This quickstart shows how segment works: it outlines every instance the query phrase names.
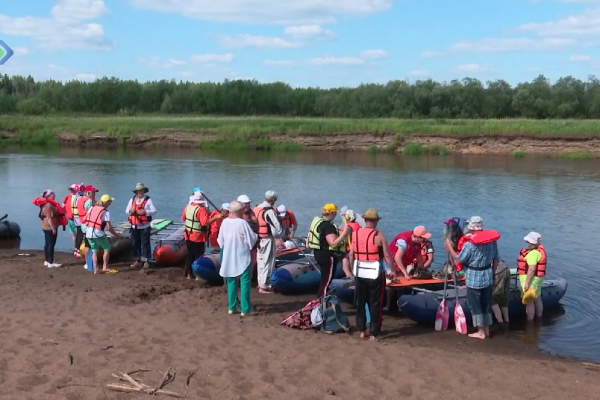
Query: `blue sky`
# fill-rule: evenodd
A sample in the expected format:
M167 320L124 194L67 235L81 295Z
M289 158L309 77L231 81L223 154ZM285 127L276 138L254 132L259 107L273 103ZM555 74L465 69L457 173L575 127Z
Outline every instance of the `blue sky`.
M430 77L437 80L473 77L484 81L502 78L514 84L531 79L541 73L553 80L568 74L584 79L590 74L600 74L600 0L251 0L6 0L0 9L0 38L15 50L13 58L0 68L0 73L31 75L36 79L85 80L106 76L140 80L169 79L199 81L248 78L263 82L285 81L294 86L338 87L400 79L416 80Z

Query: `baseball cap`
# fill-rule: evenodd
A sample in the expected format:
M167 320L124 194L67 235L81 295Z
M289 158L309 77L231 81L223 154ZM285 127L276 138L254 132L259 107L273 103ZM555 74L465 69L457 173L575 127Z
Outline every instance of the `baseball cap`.
M431 237L431 233L427 232L426 228L423 226L416 226L413 231L413 235L419 237L426 239L428 239Z
M84 191L87 192L95 192L95 193L99 192L99 190L95 188L95 187L91 185L87 185L86 187L85 185Z
M285 205L281 204L281 205L277 207L277 211L281 217L285 216L287 212L287 207Z
M325 213L328 213L339 212L339 211L338 207L335 204L331 203L327 203L329 204L325 204L322 208Z
M75 191L75 192L79 191L79 184L75 183L70 186L69 186L68 190Z
M223 203L221 208L222 210L226 210L229 211L230 207L230 203Z
M525 236L524 239L527 243L534 244L539 244L541 237L541 236L539 233L535 232L531 232Z
M250 198L246 195L241 195L237 198L237 202L238 201L242 203L249 203L251 202Z
M101 196L100 201L104 203L111 201L111 202L115 200L114 198L107 194L105 194Z

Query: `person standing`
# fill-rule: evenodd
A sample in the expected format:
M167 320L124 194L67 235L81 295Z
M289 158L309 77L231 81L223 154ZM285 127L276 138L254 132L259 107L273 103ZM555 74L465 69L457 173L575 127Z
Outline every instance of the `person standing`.
M257 265L259 293L268 294L273 293L270 280L271 275L275 267L276 257L275 239L282 237L283 231L273 207L278 198L276 192L268 190L265 194L265 201L256 207L254 211L258 222L258 237L260 238L257 259Z
M82 223L79 214L79 209L78 205L79 203L79 199L85 196L85 186L82 184L78 186L77 193L71 197L71 207L73 215L73 221L76 228L76 234L74 256L78 257L78 258L82 257L80 251L81 245L84 239L84 235L81 227Z
M477 328L477 332L468 335L469 337L483 339L489 337L489 327L492 323L492 296L494 280L494 272L497 268L499 260L497 242L499 235L496 231L484 231L482 217L474 216L467 221L469 233L463 236L465 243L460 252L456 257L455 261L460 262L465 270L465 281L467 288L467 298L472 315L473 326Z
M58 227L63 226L63 231L68 224L68 220L62 207L55 200L55 194L52 190L48 189L42 193L41 197L33 199L33 204L41 208L38 215L41 220L41 228L44 234L45 243L44 248L45 261L43 265L52 268L62 267L62 264L54 263L54 251L57 239Z
M221 250L221 260L220 275L225 278L227 286L228 302L228 313L232 314L236 311L238 291L237 282L239 277L240 285L240 296L241 316L247 316L251 311L250 295L251 281L251 251L254 247L258 239L258 235L253 231L247 221L243 218L244 208L244 204L238 201L234 201L230 203L229 212L229 217L222 222L217 240Z
M68 225L72 238L73 242L73 246L75 246L76 240L76 235L77 229L73 221L73 210L72 205L73 197L76 196L79 189L80 184L72 184L68 189L69 192L64 199L62 205L63 208L68 221ZM80 249L73 248L73 254Z
M205 253L206 240L209 227L208 222L208 214L206 206L207 201L201 191L196 191L190 201L192 202L184 207L181 218L185 223L184 237L186 242L187 250L187 257L185 266L184 275L187 279L191 279L194 275L192 268L193 262L198 258L202 257Z
M110 257L111 246L105 232L107 230L118 239L121 235L114 231L110 221L110 216L107 209L115 199L107 194L101 196L99 201L87 211L87 217L85 221L86 229L86 237L89 243L92 253L94 274L98 274L98 253L101 248L103 251L103 266L101 272L109 272L108 265Z
M241 202L244 206L243 216L242 218L247 221L251 228L255 233L258 233L258 221L256 216L254 212L251 207L251 200L247 195L243 194L243 195L238 196L237 201ZM259 243L258 240L255 246L251 252L252 265L251 272L251 279L255 278L254 277L254 273L255 267L257 263L257 251Z
M89 209L96 204L95 194L99 191L93 186L89 185L84 188L85 196L79 198L77 203L78 211L82 224L81 229L83 236L83 242L84 246L83 253L84 260L86 260L84 267L87 271L87 261L90 248L89 242L86 235L87 226L85 223L85 217L80 216L86 216Z
M149 262L151 255L150 237L152 217L156 214L157 211L153 204L152 200L147 194L150 190L142 183L138 183L133 191L134 195L129 201L125 211L128 215L128 221L131 226L132 252L133 256L136 260L131 266L134 268L142 267L146 269L150 267Z
M536 297L534 301L526 305L527 320L532 321L536 317L541 319L543 312L543 304L541 300L541 292L546 271L547 260L545 247L541 244L542 236L536 232L531 232L523 238L528 248L524 248L520 251L517 264L517 270L519 277L521 290L524 294L530 287L534 289L536 293Z
M492 310L500 328L507 332L509 327L509 315L508 308L510 297L511 274L509 268L503 260L500 260L497 265L496 269L494 272L494 282L492 294Z
M228 217L230 205L230 203L223 203L220 210L213 210L209 216L209 219L207 223L210 227L209 236L209 244L212 250L213 254L219 253L219 247L217 239L218 237L220 227L224 219Z
M345 239L348 234L352 232L352 228L347 224L341 232L333 222L339 211L336 205L332 203L328 203L321 208L321 217L314 217L311 223L307 237L307 247L313 250L315 260L319 266L321 279L318 293L319 297L324 296L327 292L332 279L335 274L336 265L339 261L337 255L345 252Z
M296 232L298 225L296 218L293 212L287 208L283 203L277 207L278 217L284 233L285 238L295 237Z
M365 306L368 305L370 316L370 339L376 339L381 331L383 300L386 278L383 263L384 258L389 265L393 265L393 259L389 251L388 244L384 234L376 229L380 218L375 209L370 209L362 216L365 221L365 227L352 232L351 237L352 244L349 253L350 264L355 266L357 302L356 324L362 340L366 338L366 323L367 319ZM396 275L395 269L391 271L392 276Z

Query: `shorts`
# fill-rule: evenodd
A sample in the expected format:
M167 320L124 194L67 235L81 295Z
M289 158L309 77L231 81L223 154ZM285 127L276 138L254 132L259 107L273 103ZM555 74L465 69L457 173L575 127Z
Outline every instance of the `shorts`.
M105 251L110 251L111 247L107 237L102 237L100 238L90 238L88 239L91 251L94 253L98 252L100 248L104 250Z
M494 279L494 283L492 297L492 305L497 305L501 307L508 307L510 291L510 287L511 277L510 271L508 268L503 271L495 275Z
M75 234L77 230L76 227L75 223L70 219L68 219L68 226L71 233L71 234Z
M538 298L542 297L541 296L541 292L543 284L544 278L535 276L531 279L530 287L534 289ZM520 284L521 288L521 292L522 292L526 282L526 275L519 275Z

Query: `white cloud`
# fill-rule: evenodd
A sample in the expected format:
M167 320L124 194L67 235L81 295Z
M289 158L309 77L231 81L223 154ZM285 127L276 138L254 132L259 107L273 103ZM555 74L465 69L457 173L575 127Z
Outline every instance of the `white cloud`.
M445 53L438 51L424 51L419 55L423 58L432 58L441 56Z
M465 65L460 65L456 67L456 70L462 72L478 72L489 71L490 69L489 67L480 65L481 64L463 64Z
M335 33L330 30L325 30L319 25L314 24L312 25L308 25L290 26L285 28L284 33L290 35L295 38L300 39L319 39L323 40L328 39L335 39Z
M388 53L384 50L377 49L373 50L367 50L360 53L360 57L364 59L372 59L374 60L388 58Z
M539 36L550 37L592 37L600 34L600 7L593 9L589 9L577 14L573 14L555 21L551 21L542 23L530 23L519 26L516 30L530 32Z
M265 65L272 66L293 66L297 65L297 62L296 61L288 60L266 60L263 62Z
M319 58L314 58L307 60L308 63L314 65L361 65L365 63L361 58L355 57L317 57Z
M190 64L201 64L203 65L229 63L235 58L230 52L225 54L204 54L192 55L188 61L177 59L173 59L163 60L158 57L140 58L140 62L152 68L162 68L181 67Z
M241 34L233 36L223 36L218 38L218 42L220 46L228 48L244 48L249 47L273 49L283 49L298 48L303 46L303 43L299 41L290 41L277 37L258 36L246 34Z
M106 39L102 25L95 23L83 23L83 21L98 18L106 15L109 11L102 0L58 0L58 4L52 8L52 17L48 18L30 17L12 17L0 14L0 33L7 35L31 37L39 47L49 50L76 49L109 50L114 47L113 43Z
M229 63L233 61L234 55L230 53L224 54L211 54L193 55L190 59L192 63L204 64L209 63Z
M592 60L592 57L588 55L574 55L570 57L569 60L575 62L588 62Z
M390 9L396 0L314 0L292 1L270 0L223 0L219 1L209 0L130 0L134 7L165 13L177 13L186 17L208 21L260 24L309 25L335 22L336 18L350 16L362 16L382 12Z
M93 81L97 79L96 75L92 74L85 73L82 73L75 75L74 79L76 80L83 81Z
M176 59L170 59L165 63L165 67L182 66L187 64L185 61Z
M30 50L28 48L24 47L14 47L13 50L15 55L18 56L24 56L30 54Z

